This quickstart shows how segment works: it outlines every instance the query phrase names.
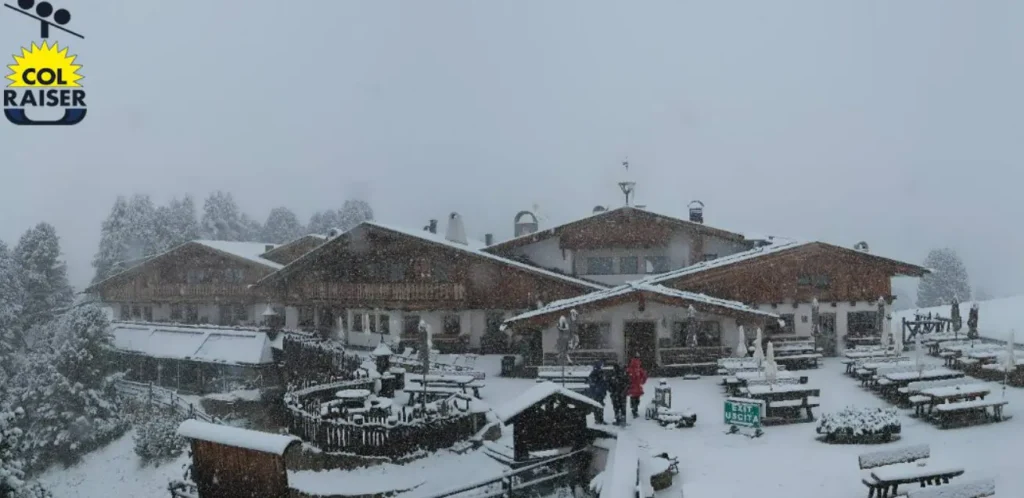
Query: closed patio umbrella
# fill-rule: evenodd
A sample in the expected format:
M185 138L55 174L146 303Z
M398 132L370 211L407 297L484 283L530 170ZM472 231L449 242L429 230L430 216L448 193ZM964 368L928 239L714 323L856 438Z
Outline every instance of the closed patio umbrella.
M769 342L767 346L767 357L765 361L765 367L764 371L765 379L773 385L777 377L777 366L774 359L774 350L772 342Z
M757 360L759 369L762 365L765 357L764 352L761 345L762 343L762 331L759 327L756 332L755 344L754 345L753 359Z
M738 328L738 335L737 344L735 350L735 356L738 358L742 358L746 357L747 353L747 348L744 329L741 324Z

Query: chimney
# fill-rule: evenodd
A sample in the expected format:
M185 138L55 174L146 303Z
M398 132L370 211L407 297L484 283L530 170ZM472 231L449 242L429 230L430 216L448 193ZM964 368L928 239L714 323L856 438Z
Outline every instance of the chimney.
M703 211L704 205L700 200L695 200L689 203L689 219L691 222L703 224L704 220L703 215Z
M427 231L431 233L437 233L437 228L438 220L434 219L430 219L428 225L424 227L424 231Z
M514 236L517 237L536 232L538 229L538 222L536 217L531 211L521 211L514 217ZM530 221L524 220L523 218L528 216Z
M493 245L493 234L489 233L488 233L486 234L485 235L485 246L489 246Z
M274 249L275 246L272 244L266 244L265 247L265 252L268 252Z
M465 245L468 244L462 219L458 213L452 212L449 216L448 224L445 237L448 241Z

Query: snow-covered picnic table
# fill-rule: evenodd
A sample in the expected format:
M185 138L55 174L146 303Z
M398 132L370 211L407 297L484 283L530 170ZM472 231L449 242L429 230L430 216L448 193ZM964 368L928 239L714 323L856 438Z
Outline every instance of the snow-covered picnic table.
M759 384L757 385L752 385L746 388L746 393L752 397L761 396L773 393L802 393L819 390L804 384Z
M892 487L893 495L897 494L899 484L919 483L938 480L942 480L948 483L949 479L963 474L965 470L962 466L950 463L933 461L930 459L913 462L887 465L871 470L871 474L875 479Z
M956 378L963 377L965 373L956 371L943 367L934 367L920 372L916 371L898 372L885 374L885 377L894 383L903 384L915 381L926 380L936 380L950 378Z
M407 379L416 382L421 382L425 379L427 383L442 384L455 384L460 386L471 383L475 380L473 376L465 375L444 375L432 374L422 375L414 374L407 377Z
M730 376L723 377L723 384L725 387L726 394L732 396L737 394L740 388L749 384L756 384L763 383L767 380L762 370L757 370L753 371L744 371L736 372ZM785 371L778 371L776 379L783 381L791 381L801 378L795 372Z
M759 380L766 380L763 371L741 371L743 372L738 372L732 376L742 381ZM800 378L797 373L789 371L781 371L777 373L776 379L787 379Z
M364 389L346 389L335 392L335 397L340 399L347 400L364 400L372 394L370 390Z

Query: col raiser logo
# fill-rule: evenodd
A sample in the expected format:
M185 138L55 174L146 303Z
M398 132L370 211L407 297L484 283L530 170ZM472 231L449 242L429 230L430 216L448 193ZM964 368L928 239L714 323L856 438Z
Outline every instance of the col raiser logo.
M86 114L86 92L79 81L84 77L77 72L82 66L75 63L76 56L68 54L68 47L60 48L57 43L49 44L44 40L40 46L33 42L30 48L22 48L21 55L14 55L15 64L7 66L11 73L6 78L11 81L3 92L4 114L10 122L19 125L73 125L82 121ZM63 109L63 116L55 120L42 120L29 117L29 109L56 108Z

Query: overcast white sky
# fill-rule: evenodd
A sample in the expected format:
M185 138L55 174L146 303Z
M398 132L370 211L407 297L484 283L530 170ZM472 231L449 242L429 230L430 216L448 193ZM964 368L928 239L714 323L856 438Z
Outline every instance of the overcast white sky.
M42 219L57 226L76 286L89 280L101 224L117 194L149 193L159 202L191 191L200 202L213 188L231 191L244 209L262 220L273 206L288 205L303 218L355 196L368 199L381 221L418 227L453 210L463 214L470 236L511 237L513 213L538 202L549 226L587 214L595 204L619 205L620 162L627 154L638 176L638 201L657 211L684 216L687 202L698 197L707 204L706 221L722 228L818 239L849 245L865 239L875 252L920 263L929 248L947 244L962 252L973 280L995 294L1024 293L1022 206L1018 199L1024 106L1024 3L1011 1L884 0L697 2L677 0L630 2L535 0L499 1L351 0L176 2L149 0L53 0L73 13L71 25L87 39L55 38L80 56L90 114L82 124L64 129L1 126L0 237L13 245L20 233ZM11 53L38 37L37 27L0 8L0 45Z

